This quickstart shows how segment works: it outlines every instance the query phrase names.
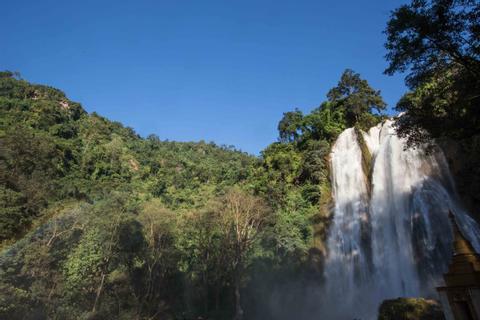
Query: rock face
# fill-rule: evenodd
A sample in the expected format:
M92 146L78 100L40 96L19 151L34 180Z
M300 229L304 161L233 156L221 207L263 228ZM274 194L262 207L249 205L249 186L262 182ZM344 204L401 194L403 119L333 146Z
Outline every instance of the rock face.
M439 144L445 155L457 188L458 194L462 199L463 203L472 215L477 221L480 221L480 213L478 209L480 206L480 135L479 135L463 141L440 141Z
M386 300L380 305L378 320L443 320L445 319L439 303L434 300L428 300L421 298L400 298L396 299Z

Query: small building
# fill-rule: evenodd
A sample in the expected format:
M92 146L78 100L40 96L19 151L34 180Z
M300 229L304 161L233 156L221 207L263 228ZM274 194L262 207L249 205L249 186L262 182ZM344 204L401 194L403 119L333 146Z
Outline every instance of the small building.
M476 253L470 242L465 238L457 224L454 215L450 212L449 216L451 221L454 235L453 257L449 267L448 272L444 274L445 286L437 288L445 316L446 320L480 320L480 255Z

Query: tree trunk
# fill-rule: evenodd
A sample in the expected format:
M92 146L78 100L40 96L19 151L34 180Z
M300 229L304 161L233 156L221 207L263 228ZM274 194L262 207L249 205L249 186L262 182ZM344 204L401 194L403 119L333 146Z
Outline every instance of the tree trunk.
M218 284L215 289L215 311L219 312L218 311L220 307L220 288Z
M105 278L105 273L102 273L101 280L99 287L98 287L96 296L94 304L92 309L92 313L95 313L103 287L104 282Z
M241 302L240 285L240 274L239 270L236 271L235 280L235 290L235 313L234 320L242 320L244 312L241 306Z

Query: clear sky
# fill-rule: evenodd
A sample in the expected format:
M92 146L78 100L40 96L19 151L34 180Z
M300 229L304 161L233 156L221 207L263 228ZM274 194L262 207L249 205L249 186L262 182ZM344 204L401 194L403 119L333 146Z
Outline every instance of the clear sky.
M386 67L383 32L391 10L406 2L398 0L234 0L78 1L3 1L0 16L0 69L20 72L23 78L32 82L51 85L64 91L70 99L80 102L87 111L93 111L131 127L143 136L154 133L162 139L185 141L213 141L219 144L234 145L244 151L255 154L277 139L277 125L283 113L297 107L307 113L325 100L325 93L335 85L344 69L351 68L368 80L374 88L379 89L391 108L406 90L401 76L389 77L381 74Z

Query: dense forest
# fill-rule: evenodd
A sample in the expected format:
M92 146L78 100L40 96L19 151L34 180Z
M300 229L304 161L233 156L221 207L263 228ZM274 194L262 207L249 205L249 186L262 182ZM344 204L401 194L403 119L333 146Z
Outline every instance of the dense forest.
M336 87L329 92L327 101L306 116L297 110L285 113L279 124L279 141L271 145L257 158L228 147L207 143L183 143L164 141L153 135L142 139L133 130L94 114L87 114L78 103L72 102L59 90L29 83L10 72L1 72L0 84L2 112L1 118L2 177L0 225L4 252L2 259L2 313L21 317L30 313L59 318L88 316L163 317L217 317L244 313L243 308L256 308L258 302L241 299L241 291L271 290L269 286L280 285L283 278L302 280L320 268L325 249L323 242L329 219L330 192L327 159L331 144L339 133L349 126L368 127L382 120L373 110L381 111L385 106L379 94L351 70L346 70ZM254 277L263 277L259 283Z
M59 89L27 82L16 72L0 71L0 319L278 319L270 302L272 295L281 293L280 302L295 304L302 297L290 289L322 282L322 264L327 251L325 240L331 220L331 186L328 156L336 137L346 128L366 130L385 119L386 105L380 93L357 73L347 69L322 103L306 115L297 109L284 114L278 125L279 139L255 157L230 147L204 142L168 142L155 135L141 137L132 129L94 113L88 114L79 103L71 101ZM444 147L461 194L467 204L474 208L480 200L480 3L468 0L416 0L392 12L386 29L388 73L405 72L410 91L398 102L397 111L404 112L397 122L398 133L407 139L412 147L435 142ZM371 160L365 159L365 173Z

